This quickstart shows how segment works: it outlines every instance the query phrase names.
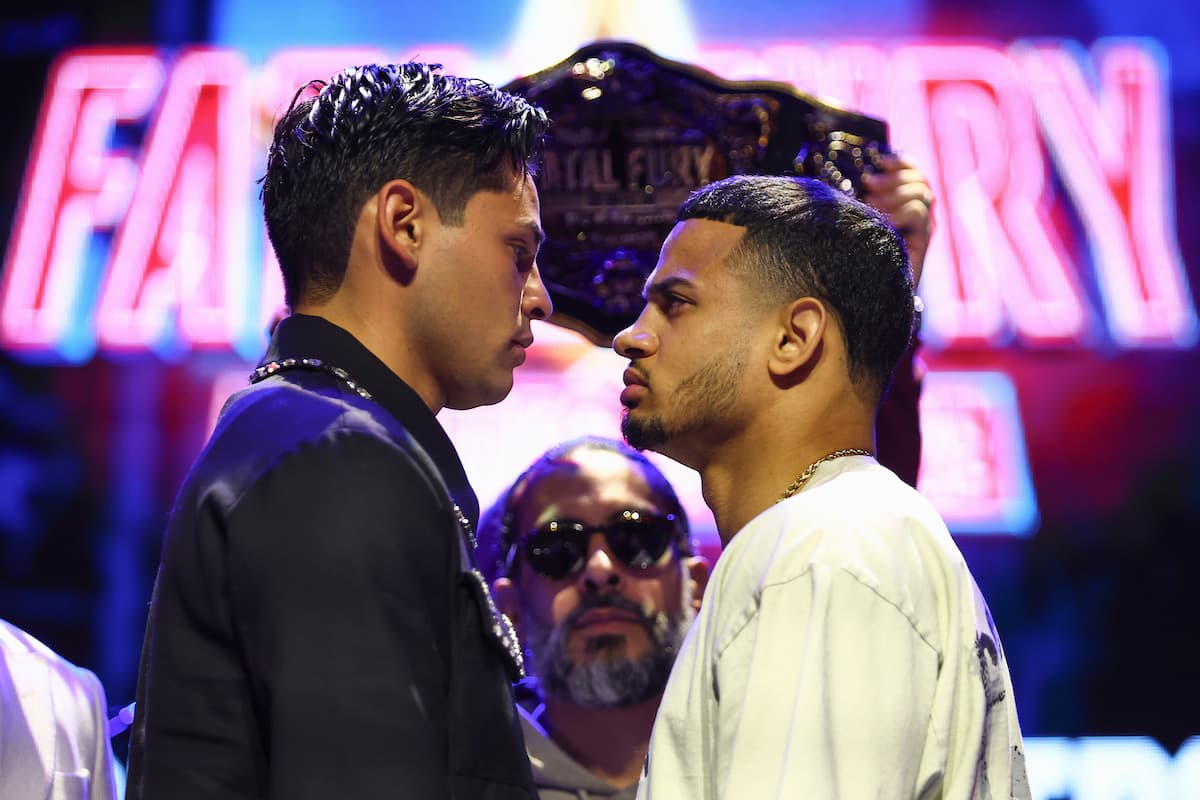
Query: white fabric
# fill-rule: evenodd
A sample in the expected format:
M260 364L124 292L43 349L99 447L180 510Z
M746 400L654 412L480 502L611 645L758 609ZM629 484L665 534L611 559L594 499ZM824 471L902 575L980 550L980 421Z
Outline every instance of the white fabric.
M116 798L111 746L107 734L107 712L103 688L93 673L71 665L35 638L0 619L0 798L28 800L94 800Z
M638 798L654 800L717 798L1029 798L1022 745L1007 666L985 602L939 515L923 497L869 457L849 457L823 464L801 493L764 511L736 535L719 558L704 595L702 607L677 660L658 713Z

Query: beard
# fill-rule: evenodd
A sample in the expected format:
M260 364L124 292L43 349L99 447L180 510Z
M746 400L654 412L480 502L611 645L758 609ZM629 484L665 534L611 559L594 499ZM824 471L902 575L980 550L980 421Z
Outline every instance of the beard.
M685 580L683 602L680 613L674 618L663 612L648 614L638 605L618 594L589 595L556 626L543 626L531 618L526 631L527 654L544 696L591 708L629 707L658 696L664 690L673 664L693 616L690 581ZM591 637L587 642L583 660L575 662L568 652L568 637L578 619L589 610L610 608L633 613L644 627L650 645L645 654L635 659L625 655L626 636L612 634Z
M633 413L636 409L626 409L621 420L621 433L630 446L640 450L659 450L669 442L683 434L710 428L721 423L735 406L738 386L745 370L745 363L739 353L729 352L717 356L682 381L669 400L676 412L676 418L669 421L660 412L636 418Z

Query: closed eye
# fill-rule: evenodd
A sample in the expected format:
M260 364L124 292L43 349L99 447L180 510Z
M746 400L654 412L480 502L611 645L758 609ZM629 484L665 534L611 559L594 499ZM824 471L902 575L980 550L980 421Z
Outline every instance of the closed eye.
M518 272L523 273L527 273L532 270L535 260L533 253L528 248L523 245L512 245L514 260Z
M655 296L654 301L663 313L669 315L676 313L685 305L689 302L686 298L671 292L664 292Z

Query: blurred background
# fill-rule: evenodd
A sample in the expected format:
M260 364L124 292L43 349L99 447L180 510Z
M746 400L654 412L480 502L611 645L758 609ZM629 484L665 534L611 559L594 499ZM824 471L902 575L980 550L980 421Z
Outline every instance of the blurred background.
M0 64L5 80L0 209L0 615L101 676L114 710L132 701L147 606L172 497L226 396L243 385L283 295L262 226L256 188L271 124L300 84L356 62L418 58L497 83L550 66L596 38L625 39L731 79L770 78L889 121L893 146L919 161L934 185L936 230L921 289L925 301L922 489L943 513L992 607L1011 665L1035 795L1044 798L1200 797L1200 710L1194 585L1200 565L1200 363L1195 289L1200 279L1200 15L1188 0L1141 5L1124 0L1034 1L863 0L850 4L800 2L444 0L436 4L345 0L127 0L121 3L49 0L0 17ZM539 324L536 344L511 396L496 407L442 415L484 504L543 448L571 435L617 433L621 360L562 329ZM710 556L719 551L693 474L668 463Z

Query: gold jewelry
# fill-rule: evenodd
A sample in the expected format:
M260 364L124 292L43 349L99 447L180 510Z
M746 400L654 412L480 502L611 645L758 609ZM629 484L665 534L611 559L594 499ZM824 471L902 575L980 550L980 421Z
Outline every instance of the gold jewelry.
M829 453L811 464L801 473L795 479L787 488L776 502L780 502L793 496L801 489L812 476L820 464L839 458L852 455L873 456L871 451L855 448L846 448Z

